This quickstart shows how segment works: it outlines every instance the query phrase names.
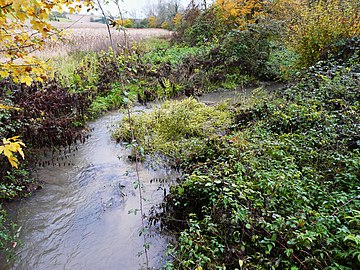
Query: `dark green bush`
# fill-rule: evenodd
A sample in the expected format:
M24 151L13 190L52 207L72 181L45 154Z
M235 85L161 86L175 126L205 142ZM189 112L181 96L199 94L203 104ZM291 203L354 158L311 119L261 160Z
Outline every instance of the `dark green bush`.
M168 251L177 259L167 265L168 269L184 269L200 267L204 269L276 269L358 269L360 265L360 194L359 190L360 168L360 146L359 127L360 102L358 92L360 88L359 63L356 57L345 63L320 63L310 69L296 85L278 91L275 98L260 102L254 107L246 110L236 109L235 130L229 135L211 139L205 145L200 157L196 153L181 161L184 177L180 184L171 188L171 194L166 197L163 211L154 215L152 221L161 221L163 226L179 232L178 242Z
M215 7L212 7L200 13L196 18L193 23L183 30L182 37L177 31L177 38L183 41L191 46L200 45L207 43L215 42L222 38L226 34L227 30L229 30L222 20L222 17L219 9Z

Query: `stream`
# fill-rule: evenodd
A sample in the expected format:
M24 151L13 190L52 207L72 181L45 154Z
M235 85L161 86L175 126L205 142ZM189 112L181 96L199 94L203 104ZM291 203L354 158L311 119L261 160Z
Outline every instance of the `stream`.
M9 208L9 217L20 226L19 238L22 243L16 249L17 259L4 269L32 270L61 269L81 270L104 269L122 269L127 270L144 268L145 256L140 255L143 251L143 237L138 237L141 230L141 222L140 211L136 214L128 212L139 208L139 195L133 184L137 180L135 163L129 162L126 157L129 151L111 139L111 127L121 119L122 115L116 112L112 112L89 124L91 131L89 139L83 144L77 145L77 150L55 156L49 165L38 167L34 176L43 182L43 189L34 193L31 197L12 203ZM144 186L144 207L145 213L153 205L162 201L164 192L159 183L151 183L153 179L170 180L175 178L175 172L160 170L154 171L140 165L140 178ZM168 239L159 233L155 233L148 240L150 245L149 254L151 268L159 267L162 263L162 258Z
M16 246L16 260L1 269L10 270L55 270L59 269L70 270L120 270L145 269L145 262L143 238L138 236L141 229L141 214L128 213L139 208L139 196L133 185L137 180L135 163L127 160L129 151L111 139L111 129L124 116L118 112L111 112L89 124L90 136L84 143L76 146L76 150L59 153L50 157L44 157L46 165L37 168L34 176L43 183L43 189L35 192L32 196L10 204L8 208L9 218L19 225L19 239L22 244ZM165 189L179 174L173 171L161 169L155 170L147 168L140 163L140 178L143 184L144 196L144 211L146 215L150 207L162 201ZM164 264L164 256L169 237L160 233L155 228L148 240L150 247L148 251L150 261L149 266L154 269ZM222 91L205 94L198 99L204 103L212 104L227 98L233 103L241 101L251 93L252 88L234 91ZM278 85L266 87L268 91L279 87ZM145 107L137 106L134 110L143 110ZM154 179L161 179L165 186Z

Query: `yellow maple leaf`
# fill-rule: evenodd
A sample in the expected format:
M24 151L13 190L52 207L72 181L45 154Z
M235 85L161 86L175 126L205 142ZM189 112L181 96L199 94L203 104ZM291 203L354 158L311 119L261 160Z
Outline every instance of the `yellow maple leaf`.
M9 161L12 167L18 168L18 159L14 156L12 155L8 157L8 161Z

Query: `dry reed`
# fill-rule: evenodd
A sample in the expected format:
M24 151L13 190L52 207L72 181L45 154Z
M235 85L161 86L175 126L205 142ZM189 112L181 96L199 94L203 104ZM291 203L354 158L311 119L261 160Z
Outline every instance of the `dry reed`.
M95 52L108 50L110 46L110 42L106 28L82 28L64 29L65 39L61 40L50 41L45 48L35 53L36 56L42 57L54 57L80 51L85 52L91 51ZM154 37L169 36L171 32L161 29L126 29L126 33L129 41L137 41L148 38ZM124 34L122 31L112 30L111 32L114 43L119 50L124 44Z

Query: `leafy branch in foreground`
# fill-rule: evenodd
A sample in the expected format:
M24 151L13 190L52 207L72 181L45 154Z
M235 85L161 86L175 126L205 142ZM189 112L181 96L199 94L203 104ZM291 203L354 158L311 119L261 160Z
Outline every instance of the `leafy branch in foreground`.
M24 160L24 154L22 148L23 147L25 147L25 145L22 141L18 140L18 136L17 136L7 139L8 138L3 138L3 145L0 145L0 154L4 154L7 158L10 163L12 167L18 168L19 161L15 155L15 153L19 153Z
M0 0L0 55L2 59L0 63L0 79L11 76L15 83L21 82L30 85L33 79L42 82L49 68L44 61L32 56L31 53L44 47L45 43L52 38L61 36L61 31L53 27L48 21L51 11L56 10L61 11L63 5L69 8L70 12L80 11L83 6L92 7L92 0L87 0L83 1L77 0L59 0L47 1L31 0L27 1L19 0Z

